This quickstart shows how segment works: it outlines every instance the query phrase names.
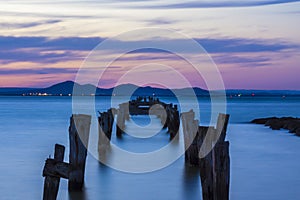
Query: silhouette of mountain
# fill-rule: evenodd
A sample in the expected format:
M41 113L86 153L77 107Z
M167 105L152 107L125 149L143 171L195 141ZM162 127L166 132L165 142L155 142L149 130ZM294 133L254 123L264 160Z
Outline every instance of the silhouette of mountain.
M100 88L90 84L86 84L82 85L71 81L66 81L51 86L46 88L0 88L0 95L51 95L55 96L62 95L99 95L106 96L115 95L120 96L129 95L138 96L136 95L145 96L150 96L154 95L159 96L186 96L193 95L194 93L198 96L209 96L209 91L199 88L168 89L149 87L151 86L141 87L131 84L120 85L113 88L106 89ZM226 90L227 96L291 96L300 96L300 91L278 90ZM218 91L214 91L214 94L218 94Z

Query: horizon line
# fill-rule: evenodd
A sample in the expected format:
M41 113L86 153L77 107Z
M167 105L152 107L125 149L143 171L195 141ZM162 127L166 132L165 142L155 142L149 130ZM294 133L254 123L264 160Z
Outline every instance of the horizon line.
M172 88L160 87L148 85L138 85L131 83L129 83L119 84L112 87L104 87L96 86L90 83L83 83L85 84L79 83L71 80L67 80L65 81L59 82L52 84L48 85L50 86L40 87L1 87L0 85L0 89L43 89L50 88L50 87L64 83L70 82L81 85L82 86L87 85L91 85L97 88L98 89L112 89L119 86L127 85L131 85L135 86L139 88L143 88L148 87L156 89L165 89L176 90L193 88L194 89L201 89L209 92L210 91L222 91L222 89L215 90L211 90L205 89L201 87L196 86L179 88ZM252 91L299 91L300 93L300 89L254 89L236 88L225 88L224 92L225 91L235 90Z

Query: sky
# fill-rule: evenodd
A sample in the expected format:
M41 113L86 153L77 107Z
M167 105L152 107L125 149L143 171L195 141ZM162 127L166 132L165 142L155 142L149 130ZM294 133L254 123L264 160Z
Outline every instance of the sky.
M187 57L200 60L202 55L185 45L185 38L190 38L203 47L205 51L215 64L226 89L261 89L284 90L300 90L300 36L300 0L228 0L189 0L185 1L173 0L160 1L156 0L86 0L46 0L42 1L32 0L16 0L6 1L0 0L0 87L47 87L56 83L68 80L77 80L78 74L83 66L87 66L92 50L98 45L98 59L108 59L116 57L123 47L134 46L136 41L152 44L159 40L162 44L172 46L179 44ZM182 82L187 81L190 85L209 89L205 74L213 74L215 70L209 69L212 65L205 62L201 64L204 75L197 75L189 62L173 52L164 51L155 49L146 49L129 52L114 60L105 70L101 63L93 63L91 74L86 75L83 82L90 83L95 74L103 74L97 83L101 87L108 88L117 84L128 83L143 85L167 86L175 88L183 87ZM148 28L153 28L174 31L167 39L160 36L160 30L152 34L145 34ZM112 38L115 43L103 49L100 44ZM136 32L140 34L131 35L127 38L117 37L121 34ZM174 71L181 76L183 81L174 75ZM159 80L165 80L160 85Z

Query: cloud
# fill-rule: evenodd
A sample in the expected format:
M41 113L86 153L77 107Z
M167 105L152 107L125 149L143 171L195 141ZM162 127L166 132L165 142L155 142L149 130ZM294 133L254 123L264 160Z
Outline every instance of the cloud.
M267 57L257 56L253 57L240 55L241 56L231 55L226 54L224 55L220 55L212 56L214 62L222 64L238 64L238 66L243 67L257 67L269 65L271 63L272 59Z
M283 4L296 2L300 2L300 0L247 0L241 1L233 0L229 1L219 0L212 0L210 1L183 1L179 3L175 2L176 3L162 4L151 5L143 6L145 5L137 6L133 6L136 8L160 9L178 9L197 8L209 8L230 7L250 7L261 6L270 5Z
M0 50L13 50L21 48L40 48L52 50L90 50L92 49L104 39L97 37L90 37L86 38L82 37L64 37L52 39L45 37L24 37L4 36L0 36Z
M0 61L2 64L16 62L24 62L50 63L54 63L78 59L83 59L82 56L77 52L84 51L89 51L93 49L96 45L100 43L103 39L97 37L97 38L92 37L88 38L74 37L60 38L52 39L45 37L22 37L0 36Z
M166 9L170 9L193 8L205 8L228 7L250 7L257 6L272 5L299 2L300 0L241 0L243 1L237 0L200 0L202 1L196 0L187 0L183 1L175 0L164 1L154 0L100 0L93 0L83 1L80 0L76 1L61 1L61 5L65 6L70 5L80 5L83 3L88 3L91 5L107 5L119 7L143 8ZM46 4L48 3L50 2L46 2Z
M45 13L30 11L30 12L12 11L1 11L2 16L3 15L10 16L14 16L19 17L17 16L28 17L39 17L48 18L71 19L92 19L99 18L104 19L102 18L107 18L112 17L107 15L97 14L96 16L89 14L75 14L57 13L49 13L45 12Z
M20 37L4 36L0 36L0 50L12 50L28 48L41 48L51 50L66 50L89 51L96 47L101 42L106 38L92 37L64 37L53 39L45 37ZM278 51L291 48L298 48L300 45L292 44L283 41L263 40L254 39L234 38L220 38L216 39L206 38L195 38L195 40L201 45L209 52L215 53L216 52L251 52L274 51ZM167 40L152 40L130 41L112 41L112 46L108 48L112 50L117 49L124 47L130 47L139 46L139 44L145 45L149 44L149 48L144 51L145 52L160 52L163 50L156 50L151 48L152 44L156 42L162 44L166 46L182 45L183 49L185 46L186 40L182 39L171 39ZM142 52L144 50L140 50L136 52Z
M243 53L266 52L277 52L289 49L299 49L300 47L298 44L293 44L282 41L266 40L253 39L235 38L220 38L216 39L206 38L195 38L194 40L199 44L209 53ZM168 47L172 47L176 50L185 52L186 53L194 53L196 50L189 44L191 43L184 39L172 39L168 40L147 40L141 41L141 44L145 46L149 45L149 48L135 50L130 53L159 53L168 52L164 50L152 48L153 46ZM133 42L122 42L116 41L115 45L116 49L127 48L133 48L139 46L139 42L131 41Z
M36 49L37 50L23 51L14 50L12 51L0 51L0 63L2 64L6 64L16 62L27 62L46 63L50 64L64 61L68 61L77 59L81 58L79 55L73 52L62 52L58 53L54 52L50 52L44 53L40 50Z
M150 26L165 25L173 24L177 22L177 20L174 20L162 18L157 18L153 19L144 21Z
M14 62L21 62L26 61L42 63L52 63L69 60L82 59L82 55L86 54L94 48L106 38L92 37L65 37L52 39L45 37L22 37L0 36L0 60L5 63ZM208 53L246 53L269 52L279 52L291 49L299 49L299 44L293 44L282 41L236 38L219 38L215 39L207 38L196 38L195 41L202 45ZM186 40L182 39L169 39L167 40L153 40L131 41L113 41L112 45L106 46L105 50L113 53L117 52L121 49L133 49L139 46L141 42L145 46L149 45L149 48L141 49L130 52L131 54L150 53L167 53L164 50L152 48L156 44L160 46L171 47L180 48L177 50L193 54L195 50L186 44ZM147 59L144 57L140 57L140 59Z
M53 24L61 22L61 20L48 20L44 21L33 22L23 23L0 23L0 28L5 28L9 29L14 28L29 28L38 26L48 24Z
M39 74L59 74L72 73L76 74L77 73L77 69L63 68L38 68L34 69L0 69L0 74L3 75L22 75Z
M263 40L254 39L232 38L224 38L222 39L196 39L196 41L204 47L207 52L212 53L220 53L224 52L231 53L243 52L241 53L262 52L276 52L288 49L299 48L299 45L295 44L291 44L286 42L281 41Z

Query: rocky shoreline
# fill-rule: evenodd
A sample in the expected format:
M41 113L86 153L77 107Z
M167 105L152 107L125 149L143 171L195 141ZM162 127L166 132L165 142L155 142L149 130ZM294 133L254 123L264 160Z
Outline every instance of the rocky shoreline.
M265 126L269 126L272 130L276 130L285 129L289 130L290 133L294 133L295 135L300 136L300 118L288 117L276 118L278 117L271 117L267 118L260 118L252 120L251 123L260 124L264 124Z

